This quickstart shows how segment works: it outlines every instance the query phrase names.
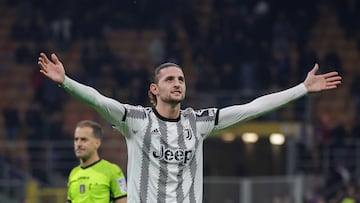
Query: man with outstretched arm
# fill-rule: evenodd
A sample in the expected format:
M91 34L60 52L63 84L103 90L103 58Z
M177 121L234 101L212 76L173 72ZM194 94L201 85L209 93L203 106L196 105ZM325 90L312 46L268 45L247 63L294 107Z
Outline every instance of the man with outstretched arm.
M249 103L230 106L223 108L207 108L196 110L191 108L181 109L181 102L185 99L186 86L185 77L182 69L179 65L172 63L163 63L155 69L148 93L153 107L147 107L125 104L103 95L93 88L80 83L73 80L65 74L64 66L55 54L51 54L51 61L44 53L40 53L38 61L42 73L72 95L96 110L124 136L128 147L128 203L135 203L142 202L151 203L158 202L201 203L203 198L203 141L209 136L216 134L225 129L275 110L304 96L308 93L334 89L341 83L341 76L336 72L315 75L319 68L317 63L307 75L305 81L294 87L275 93L270 94L257 98Z

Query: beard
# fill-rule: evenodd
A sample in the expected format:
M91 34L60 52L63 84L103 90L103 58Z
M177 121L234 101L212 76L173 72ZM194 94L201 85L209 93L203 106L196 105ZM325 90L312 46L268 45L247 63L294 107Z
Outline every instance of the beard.
M163 100L165 103L169 103L175 105L179 104L180 103L184 100L185 95L181 94L183 95L178 96L174 96L170 94L168 97L163 99Z

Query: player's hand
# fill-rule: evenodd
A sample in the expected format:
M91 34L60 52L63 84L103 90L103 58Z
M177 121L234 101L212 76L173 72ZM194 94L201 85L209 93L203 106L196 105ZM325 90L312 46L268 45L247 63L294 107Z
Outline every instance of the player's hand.
M38 63L40 67L40 72L42 73L50 79L54 81L54 82L58 84L62 84L64 82L65 78L65 71L63 65L59 60L57 56L53 53L52 55L51 53L51 60L49 60L45 53L40 53L40 55L38 59Z
M338 87L337 86L341 84L342 77L337 73L339 72L331 72L323 74L317 75L316 74L319 68L318 64L315 64L312 70L308 73L306 78L304 82L304 84L309 92L318 92L324 90L334 89Z

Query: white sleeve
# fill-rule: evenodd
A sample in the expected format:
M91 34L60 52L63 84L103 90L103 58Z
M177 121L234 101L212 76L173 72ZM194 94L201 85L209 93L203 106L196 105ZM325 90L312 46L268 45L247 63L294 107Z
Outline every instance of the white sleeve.
M125 114L125 105L111 98L105 96L101 94L93 88L79 83L66 76L64 82L60 86L62 87L69 93L76 98L93 108L103 116L106 120L112 124L117 125L120 123Z
M246 121L260 116L273 111L301 97L307 94L307 90L304 84L302 83L294 87L279 92L266 95L258 98L249 103L241 105L236 105L223 108L219 110L219 114L218 123L215 128L212 134L238 124Z

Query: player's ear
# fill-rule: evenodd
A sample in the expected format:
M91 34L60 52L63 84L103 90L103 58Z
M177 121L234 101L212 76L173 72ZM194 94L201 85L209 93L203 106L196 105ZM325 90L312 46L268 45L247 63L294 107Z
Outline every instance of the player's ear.
M157 95L158 89L157 85L155 83L151 83L149 88L151 93L154 95Z

